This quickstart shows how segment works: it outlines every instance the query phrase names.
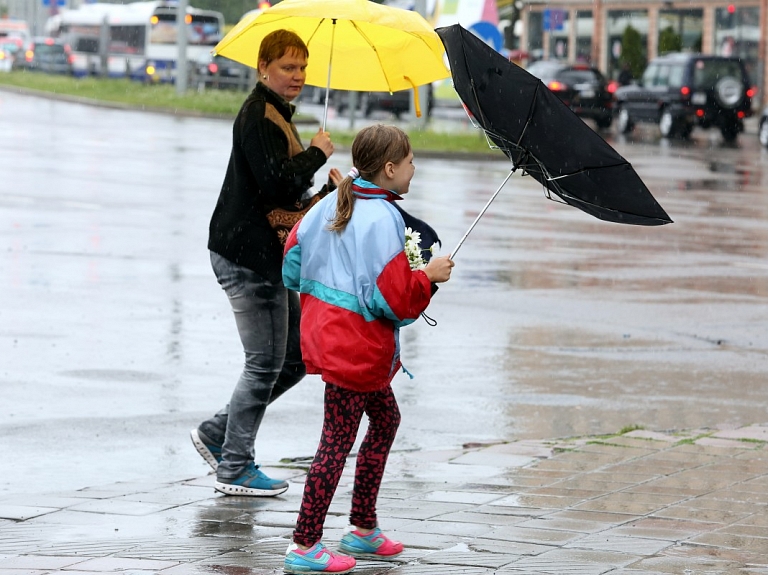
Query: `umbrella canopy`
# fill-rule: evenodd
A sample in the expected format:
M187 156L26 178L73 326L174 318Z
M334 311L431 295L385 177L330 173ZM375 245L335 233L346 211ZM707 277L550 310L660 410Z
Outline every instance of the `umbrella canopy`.
M541 183L550 192L565 202L605 221L639 225L660 225L672 222L629 163L574 113L538 79L505 58L459 24L435 30L445 45L455 89L468 111L494 144L512 160L514 169L521 169Z
M280 29L288 29L298 34L306 43L310 53L307 71L306 84L342 90L392 92L430 83L450 76L443 59L444 47L435 32L424 18L415 12L382 5L366 0L284 0L260 14L244 18L214 48L213 52L253 67L258 68L258 51L261 41L268 33Z

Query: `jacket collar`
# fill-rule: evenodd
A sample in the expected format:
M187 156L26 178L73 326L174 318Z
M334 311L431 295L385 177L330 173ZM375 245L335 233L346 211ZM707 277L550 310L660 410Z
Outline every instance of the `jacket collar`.
M352 190L354 197L362 199L383 199L390 202L404 199L403 197L395 192L390 190L383 189L368 181L358 177L352 183Z
M291 103L290 103L269 88L261 82L257 82L253 92L260 95L263 97L276 108L285 119L286 121L290 121L297 107Z

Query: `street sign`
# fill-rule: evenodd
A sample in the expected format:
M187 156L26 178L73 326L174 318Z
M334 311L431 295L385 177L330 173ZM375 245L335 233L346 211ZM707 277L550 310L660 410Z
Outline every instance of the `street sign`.
M567 11L560 9L545 9L543 13L543 29L545 32L560 31L564 30L564 24L567 17Z
M503 38L497 26L487 21L479 21L469 27L469 30L483 40L496 51L500 52L503 46Z

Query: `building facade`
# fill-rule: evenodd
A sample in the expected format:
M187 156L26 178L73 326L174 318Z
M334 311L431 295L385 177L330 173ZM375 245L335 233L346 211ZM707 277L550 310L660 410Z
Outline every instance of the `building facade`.
M622 40L628 27L640 34L642 51L646 62L671 45L685 51L719 55L738 56L745 62L753 84L758 89L757 104L765 103L768 86L765 71L768 12L768 0L721 1L711 0L658 1L648 2L632 0L570 0L542 1L532 0L524 3L520 10L519 43L532 59L546 58L590 62L611 78L616 78L621 68Z

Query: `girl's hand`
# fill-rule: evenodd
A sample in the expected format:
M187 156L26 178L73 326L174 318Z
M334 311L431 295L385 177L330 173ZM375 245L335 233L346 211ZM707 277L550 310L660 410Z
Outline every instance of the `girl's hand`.
M336 187L338 187L339 183L342 181L343 177L340 171L336 168L332 168L329 172L328 179L328 184L332 184Z
M440 257L433 257L426 266L423 271L426 273L430 281L434 283L440 283L448 281L450 279L451 269L455 264L450 258L450 256L444 256Z

